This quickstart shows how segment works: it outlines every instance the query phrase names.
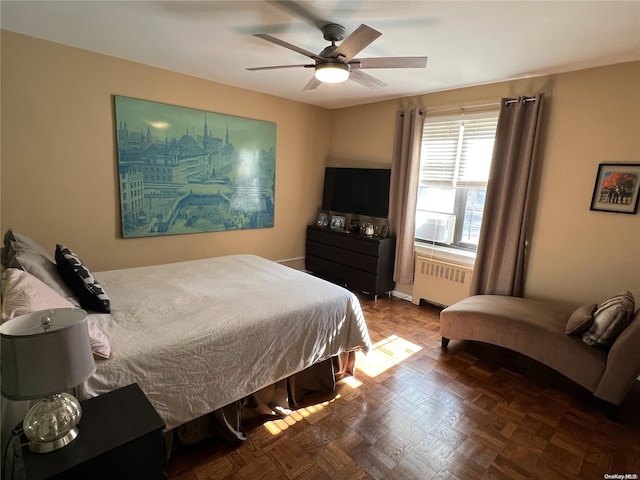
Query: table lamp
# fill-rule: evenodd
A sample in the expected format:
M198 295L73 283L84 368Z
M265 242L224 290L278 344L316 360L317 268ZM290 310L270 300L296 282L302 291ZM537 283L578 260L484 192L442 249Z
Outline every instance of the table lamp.
M77 426L82 413L79 401L67 392L73 389L89 378L96 371L89 338L86 312L78 308L59 308L30 313L10 320L0 326L1 368L1 394L12 400L27 400L42 399L30 408L23 422L24 435L29 439L29 450L38 453L52 452L68 444L78 436Z

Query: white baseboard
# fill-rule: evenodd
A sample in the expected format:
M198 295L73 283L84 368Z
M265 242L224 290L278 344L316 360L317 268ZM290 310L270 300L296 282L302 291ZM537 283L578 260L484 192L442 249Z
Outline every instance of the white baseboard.
M412 301L412 297L410 294L406 294L396 290L391 291L391 295L397 298L411 302Z

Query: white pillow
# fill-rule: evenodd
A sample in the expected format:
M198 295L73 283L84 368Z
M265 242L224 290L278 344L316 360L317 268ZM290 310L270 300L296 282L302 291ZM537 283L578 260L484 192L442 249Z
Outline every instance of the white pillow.
M76 306L80 305L73 291L65 282L58 272L56 264L52 262L46 257L33 250L22 250L15 253L7 267L13 268L17 268L27 272L38 279L46 285Z
M111 358L112 354L109 341L104 333L96 324L94 319L89 316L87 320L89 336L93 354L98 357L106 359Z
M8 268L5 273L2 309L2 322L9 320L22 315L36 311L54 308L72 308L76 306L74 305L37 278L26 271L16 268Z
M19 316L37 311L58 308L71 308L75 306L34 276L27 272L16 268L8 268L3 275L2 309L1 322L8 321ZM106 336L96 324L92 318L88 318L87 323L92 350L95 355L102 358L111 358L111 350L109 342Z

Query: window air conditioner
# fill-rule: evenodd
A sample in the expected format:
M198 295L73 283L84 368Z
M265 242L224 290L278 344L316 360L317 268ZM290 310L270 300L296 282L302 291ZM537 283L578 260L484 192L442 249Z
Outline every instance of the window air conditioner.
M423 211L418 213L416 217L416 232L415 237L422 240L450 245L453 241L455 226L455 215L451 214L443 214Z

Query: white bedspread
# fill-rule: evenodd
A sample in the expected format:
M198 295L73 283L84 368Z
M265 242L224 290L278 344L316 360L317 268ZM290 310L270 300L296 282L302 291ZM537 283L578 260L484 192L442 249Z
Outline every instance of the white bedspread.
M109 339L114 358L97 361L97 372L79 389L81 399L101 394L134 382L139 384L170 429L217 409L320 361L340 353L360 348L366 351L372 346L357 296L347 290L307 274L252 255L233 255L208 259L95 273L111 300L111 314L91 314Z

